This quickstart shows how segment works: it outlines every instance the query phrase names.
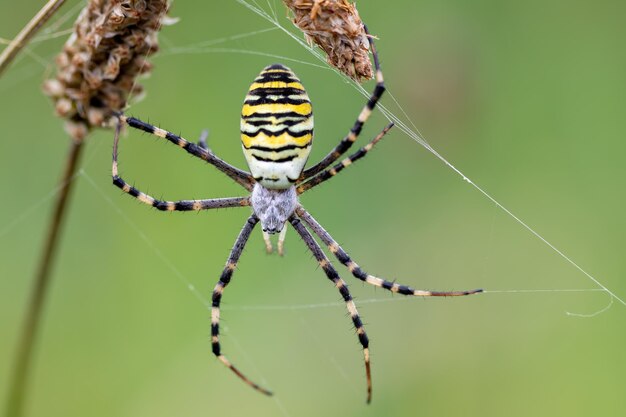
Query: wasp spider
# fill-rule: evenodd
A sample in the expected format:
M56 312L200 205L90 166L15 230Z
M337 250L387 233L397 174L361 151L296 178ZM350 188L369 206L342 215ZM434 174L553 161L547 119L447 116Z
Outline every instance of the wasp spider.
M217 157L207 146L206 135L202 136L197 144L188 141L179 136L134 118L120 114L114 143L112 173L114 185L146 204L163 211L195 211L219 208L251 206L252 212L236 240L222 273L213 291L211 322L212 350L219 360L248 385L265 394L271 395L270 391L253 382L231 363L222 352L219 340L220 304L224 290L229 283L243 249L254 227L260 221L267 250L272 251L269 235L279 233L278 250L282 255L287 221L291 224L311 251L326 275L332 282L345 302L364 354L367 388L367 402L371 401L372 389L370 366L369 340L347 285L337 272L311 233L317 235L335 257L359 280L395 293L417 296L462 296L478 293L482 290L458 291L432 291L418 290L368 274L345 252L331 236L299 203L298 196L331 178L368 153L392 127L391 122L372 140L353 154L331 167L355 142L368 118L385 90L383 78L373 41L371 45L376 72L376 86L349 132L329 154L310 168L304 169L313 141L313 119L311 103L301 82L289 68L279 64L266 67L253 82L245 99L241 115L241 139L244 154L251 172L246 172L234 167ZM217 168L249 191L250 195L244 197L171 201L157 200L127 183L118 174L118 141L122 123L165 139Z

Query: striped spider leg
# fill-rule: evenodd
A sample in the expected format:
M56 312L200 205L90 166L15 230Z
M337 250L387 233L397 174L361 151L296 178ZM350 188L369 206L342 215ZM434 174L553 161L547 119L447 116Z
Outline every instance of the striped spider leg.
M309 169L304 169L313 141L313 114L310 100L301 82L290 69L280 64L269 65L255 78L247 93L242 109L240 127L243 152L251 173L234 167L217 157L210 149L207 142L207 133L203 132L197 143L192 143L177 135L134 118L120 114L114 141L112 171L114 185L141 202L163 211L195 211L226 207L251 206L252 213L241 230L212 294L211 331L212 351L221 362L250 387L266 395L271 395L270 391L251 381L222 354L219 336L220 304L224 290L230 282L240 256L256 224L260 222L267 252L273 251L269 235L278 234L278 254L283 254L287 221L296 230L328 277L338 289L347 307L363 350L367 384L367 401L371 402L372 386L368 337L346 284L339 276L313 235L317 235L333 254L357 279L396 293L419 296L457 296L475 294L482 290L458 291L431 291L417 290L369 274L362 270L312 216L299 203L298 196L329 179L366 155L383 138L393 125L389 124L371 141L329 169L354 143L385 90L383 77L373 40L370 40L376 72L376 86L350 131L328 155ZM251 193L245 197L221 198L198 200L163 201L151 197L125 182L118 174L118 143L122 123L132 127L165 139L217 168Z
M297 217L292 216L289 221L301 237L320 265L328 278L336 286L345 302L352 321L355 327L358 338L363 350L366 374L367 390L367 403L371 403L372 393L372 385L369 346L369 340L364 327L346 283L338 274L324 253L311 234Z
M298 182L296 185L296 190L298 195L303 193L333 177L353 163L364 157L389 131L395 124L391 122L373 139L367 144L346 158L341 161L332 168L326 169L309 179L302 182Z
M221 208L250 206L250 201L249 197L217 198L211 199L189 200L169 201L159 200L141 191L127 183L124 179L119 176L118 163L118 149L121 126L121 120L116 127L113 149L112 168L112 174L113 184L126 193L137 199L141 202L151 206L161 211L197 211Z
M346 283L340 277L320 247L300 219L326 244L330 251L343 265L347 267L353 276L362 281L375 286L383 288L392 292L406 295L436 297L447 296L462 296L480 293L482 289L462 291L436 291L418 290L368 274L354 261L350 257L332 237L302 206L298 205L295 211L296 216L290 217L290 222L308 247L329 279L335 284L344 300L356 330L358 338L363 350L366 374L367 392L367 403L371 403L372 393L372 384L369 345L369 341L364 327Z
M164 211L196 211L220 208L251 206L250 197L221 198L197 200L190 200L168 201L158 200L130 185L118 175L118 150L121 121L117 124L114 142L112 170L113 183L123 191L143 203ZM271 395L271 392L254 383L239 371L221 352L219 340L219 329L220 303L223 291L230 281L236 265L251 232L259 219L253 214L247 221L240 233L233 247L225 267L213 292L212 300L211 327L212 350L218 359L247 384L257 390L267 395ZM200 139L206 145L206 137L203 133Z
M272 392L251 381L222 354L219 339L220 305L223 292L230 281L240 256L251 233L255 226L259 222L259 218L253 214L248 219L235 242L218 282L213 290L212 299L211 327L212 351L221 362L238 376L243 381L249 386L262 393L268 395L272 395Z
M357 119L347 135L342 139L338 145L319 162L313 166L303 171L298 179L299 184L313 177L328 167L347 151L357 139L361 132L364 125L370 116L386 89L377 51L373 39L369 34L366 26L365 30L368 35L372 54L375 66L375 71L376 85L366 104L362 109Z
M460 291L435 291L419 290L371 275L361 269L361 267L354 261L350 257L343 249L321 225L301 206L296 209L296 213L327 246L331 252L343 265L347 267L354 277L369 284L386 289L394 293L399 293L405 295L432 297L464 296L479 293L484 290L479 289Z
M185 150L192 155L201 159L212 165L249 191L251 191L254 183L252 176L247 172L241 170L227 163L216 156L209 150L204 148L202 144L206 144L206 138L201 137L198 145L188 141L177 135L133 117L129 117L121 113L117 115L120 121L131 127L154 135L160 138L163 138Z

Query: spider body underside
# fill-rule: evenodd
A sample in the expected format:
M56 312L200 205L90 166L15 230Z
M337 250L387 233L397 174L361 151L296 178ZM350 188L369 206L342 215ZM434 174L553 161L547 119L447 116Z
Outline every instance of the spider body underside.
M219 360L248 385L269 396L271 392L250 380L223 355L219 339L220 304L223 293L230 281L244 247L256 224L260 221L267 250L272 251L269 234L279 233L278 250L281 255L287 222L295 229L312 253L328 278L338 290L345 303L363 350L367 387L367 403L371 401L372 389L370 365L369 340L361 319L345 282L339 275L311 233L317 235L335 257L359 280L395 293L418 296L460 296L478 293L483 290L455 291L433 291L419 290L371 275L360 268L331 236L299 203L297 196L329 179L367 154L394 125L390 123L372 140L353 154L331 167L354 143L385 89L383 78L373 40L370 40L376 71L376 86L350 131L326 157L308 169L304 169L313 141L313 118L311 104L303 86L291 70L279 64L266 67L255 80L247 94L242 111L241 126L242 147L251 172L246 172L232 166L219 158L208 148L204 134L196 145L179 136L134 118L120 114L114 143L112 172L113 184L143 203L162 211L196 211L229 207L252 207L252 213L244 225L236 241L212 295L211 332L212 350ZM214 166L249 191L250 195L246 197L223 198L196 200L164 201L153 198L127 183L118 175L118 142L122 123L165 139Z
M298 204L298 200L295 188L293 185L286 189L275 190L266 188L258 183L254 187L251 195L250 200L253 211L260 221L263 231L272 234L282 231L285 224L294 213Z

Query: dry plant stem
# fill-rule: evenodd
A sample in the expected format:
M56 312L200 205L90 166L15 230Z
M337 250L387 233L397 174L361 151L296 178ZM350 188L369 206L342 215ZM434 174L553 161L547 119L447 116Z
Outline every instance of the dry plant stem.
M111 112L120 111L126 104L129 95L138 93L140 89L135 80L138 75L148 73L151 67L145 58L158 50L157 32L161 27L169 4L168 0L90 0L78 17L72 34L57 57L58 72L56 77L44 83L44 92L53 98L57 115L66 119L66 128L72 140L60 184L60 189L36 274L17 348L14 372L11 377L6 407L6 417L22 417L27 401L29 376L33 363L34 352L46 298L50 284L52 269L58 246L79 160L84 144L84 139L92 128L101 127ZM2 55L5 66L35 32L64 1L51 0L7 48Z
M3 72L17 55L22 48L26 45L28 41L47 21L65 2L65 0L49 0L47 4L39 11L6 48L5 48L0 56L0 75Z
M84 141L72 141L66 161L66 165L60 183L60 189L49 227L42 254L37 271L21 332L13 373L9 382L9 389L5 417L22 417L24 413L24 407L27 398L29 374L33 361L33 353L37 338L38 329L41 322L42 314L51 279L51 273L54 259L67 210L67 204L75 181L73 181L84 145Z

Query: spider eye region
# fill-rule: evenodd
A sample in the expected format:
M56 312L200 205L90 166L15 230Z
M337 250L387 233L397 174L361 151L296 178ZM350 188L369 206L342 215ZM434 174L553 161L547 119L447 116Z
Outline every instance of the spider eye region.
M290 69L280 64L275 64L267 67L259 74L250 87L245 99L241 115L241 136L243 152L253 177L267 189L288 189L300 176L310 152L313 139L313 118L311 102L301 82Z
M289 219L294 212L298 204L297 194L294 186L282 190L268 189L258 183L253 188L251 199L251 204L254 212L260 221L263 231L272 234L280 232L284 226L285 222Z

